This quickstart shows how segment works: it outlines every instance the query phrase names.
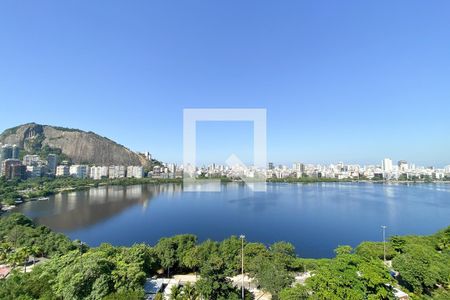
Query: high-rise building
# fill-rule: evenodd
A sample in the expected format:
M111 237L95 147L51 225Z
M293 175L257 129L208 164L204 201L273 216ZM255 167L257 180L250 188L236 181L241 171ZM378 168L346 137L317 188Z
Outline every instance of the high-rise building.
M388 172L392 172L393 168L392 160L388 158L384 158L386 159L383 159L382 163L382 167L383 171Z
M38 165L29 165L24 167L26 167L26 169L27 177L32 178L34 178L41 177L43 173L43 167Z
M274 166L273 162L269 162L268 164L268 168L269 170L273 170L274 168Z
M19 179L26 179L26 167L21 164L17 164L10 167L10 179L16 178Z
M301 176L305 171L305 165L302 163L301 163L297 162L299 163L294 163L293 166L293 171L296 172L299 177L301 177Z
M56 176L69 176L70 174L69 166L65 165L59 165L58 167L57 165L56 172Z
M103 178L107 178L108 176L108 169L110 169L106 166L95 166L90 168L90 178L91 178L95 180L99 180Z
M19 150L20 150L18 146L17 145L13 145L12 148L12 158L15 159L19 159Z
M47 158L47 165L49 172L51 175L55 175L56 173L57 162L58 158L56 154L49 154Z
M1 170L1 175L5 177L6 179L21 178L25 178L26 172L26 168L22 165L20 160L16 159L9 158L2 161Z
M89 166L85 165L72 165L71 167L70 165L69 171L70 175L76 178L87 178L89 174Z
M127 169L127 177L130 178L143 178L144 174L144 170L142 166L128 166Z
M125 178L126 176L126 170L127 170L125 166L109 166L108 172L109 178Z
M0 165L4 160L13 158L13 150L12 152L13 147L9 144L5 144L4 146L3 144L0 150Z
M90 168L90 178L94 179L95 180L100 180L102 178L101 173L101 167L99 166L94 166Z

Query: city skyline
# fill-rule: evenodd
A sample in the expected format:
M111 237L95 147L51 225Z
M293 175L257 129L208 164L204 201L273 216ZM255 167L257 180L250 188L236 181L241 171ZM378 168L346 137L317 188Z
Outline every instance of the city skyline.
M378 160L366 161L344 160L343 159L331 160L319 159L315 161L310 161L299 159L294 159L290 161L283 160L281 161L276 161L268 158L268 163L272 163L276 165L283 165L283 166L295 164L301 162L305 164L316 165L330 165L344 163L348 165L371 166L383 166L383 161L386 159L390 159L394 165L395 165L403 161L425 168L430 168L430 167L442 169L450 166L450 161L441 163L435 162L428 160L428 163L423 163L419 161L412 161L403 159L408 155L404 155L399 158L393 158L389 157L379 158L383 156L379 156ZM226 160L210 160L206 161L202 156L206 152L200 152L200 158L196 165L198 167L204 167L215 164L218 165L226 165ZM165 163L180 165L184 165L181 159L177 160L166 160L160 159L157 155L152 157ZM246 145L246 150L250 153L244 153L246 159L242 162L248 166L252 166L251 157L249 145ZM135 150L130 148L133 151L142 154L149 153L154 155L147 150ZM211 151L208 155L209 158L213 157L215 150ZM222 154L224 154L223 149L218 149L216 150ZM0 142L0 147L7 145L11 146L15 146L17 145L1 144ZM207 141L207 144L214 144L210 141ZM235 154L233 152L225 152L229 154ZM128 148L128 145L123 145ZM4 128L0 131L6 130Z
M450 88L447 81L450 76L449 41L447 29L450 25L447 14L450 4L443 0L430 7L418 1L405 1L365 4L353 1L323 5L315 2L288 1L282 4L231 1L219 4L172 2L137 2L132 4L80 2L62 5L55 1L41 3L28 2L26 6L13 2L2 2L0 12L0 36L7 46L0 48L0 96L3 114L0 120L0 128L4 129L30 122L76 128L106 136L136 151L149 151L163 161L182 162L182 112L186 108L267 108L268 159L282 163L289 163L298 160L328 164L340 160L361 163L376 163L384 157L403 159L423 165L446 166L449 162L448 116ZM235 125L223 124L212 130L205 127L199 147L207 161L220 160L235 152L246 156L250 145L242 142L252 133L248 124ZM229 125L232 129L235 139L228 138Z

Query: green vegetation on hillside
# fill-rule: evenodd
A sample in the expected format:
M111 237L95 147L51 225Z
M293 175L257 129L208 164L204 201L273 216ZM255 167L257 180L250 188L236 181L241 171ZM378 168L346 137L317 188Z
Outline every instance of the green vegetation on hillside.
M200 275L196 284L173 289L172 299L240 299L240 292L232 287L229 277L240 273L241 242L238 237L233 236L221 242L207 240L199 244L195 235L180 235L161 239L155 246L137 244L131 247L116 247L106 244L91 249L78 241L71 241L62 235L54 233L44 226L35 226L32 221L20 214L11 214L0 219L0 263L7 263L16 268L6 279L0 279L0 299L143 299L143 284L146 278L153 276L170 276L174 274L193 273ZM354 250L348 246L339 246L335 251L336 257L332 259L306 259L298 257L293 246L285 242L278 242L268 247L260 243L246 242L244 246L244 258L246 270L256 281L260 288L271 293L274 299L288 300L299 299L393 299L392 286L398 286L411 293L413 299L448 299L450 286L450 227L430 236L411 236L393 237L387 242L389 258L399 275L394 279L382 261L383 249L378 242L364 242ZM23 273L24 262L29 255L38 257L45 256L49 260L35 266L31 272ZM294 276L306 271L313 275L302 284L295 283ZM246 292L246 299L252 299L252 295Z

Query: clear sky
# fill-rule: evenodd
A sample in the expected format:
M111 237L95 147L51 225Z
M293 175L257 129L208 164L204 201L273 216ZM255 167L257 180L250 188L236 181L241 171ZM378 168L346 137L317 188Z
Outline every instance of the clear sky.
M450 1L231 1L24 1L6 0L0 2L0 130L32 121L40 123L91 130L136 150L148 150L160 160L181 162L182 158L182 114L184 108L266 108L268 119L268 160L280 163L298 161L316 163L337 162L378 163L385 157L441 166L450 164ZM245 157L251 150L252 124L202 124L198 129L200 162L222 159L233 151Z

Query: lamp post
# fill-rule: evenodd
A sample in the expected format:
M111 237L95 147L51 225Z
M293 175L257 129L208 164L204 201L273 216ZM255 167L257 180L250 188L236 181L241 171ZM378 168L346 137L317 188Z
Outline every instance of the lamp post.
M383 255L384 259L384 263L386 264L386 248L385 233L387 226L383 225L381 226L383 233L383 249L384 253L383 251L384 257Z
M240 235L241 243L241 262L242 280L242 284L241 288L242 292L242 300L244 300L245 295L244 282L244 243L245 235Z

